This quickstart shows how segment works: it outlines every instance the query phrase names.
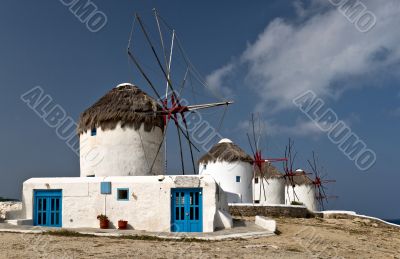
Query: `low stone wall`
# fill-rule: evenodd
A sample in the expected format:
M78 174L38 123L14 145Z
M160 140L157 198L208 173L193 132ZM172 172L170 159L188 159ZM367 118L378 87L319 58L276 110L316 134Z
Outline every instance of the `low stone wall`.
M279 217L302 218L309 218L314 217L314 214L308 210L305 206L273 205L260 205L254 204L256 205L248 204L229 204L229 211L233 217L252 217L256 216Z
M6 218L6 213L10 211L22 210L22 203L20 202L0 202L0 221L5 220Z
M362 225L376 227L393 227L400 228L400 226L383 220L379 218L369 216L365 215L360 215L352 211L324 211L326 212L321 212L321 217L325 219L349 219Z

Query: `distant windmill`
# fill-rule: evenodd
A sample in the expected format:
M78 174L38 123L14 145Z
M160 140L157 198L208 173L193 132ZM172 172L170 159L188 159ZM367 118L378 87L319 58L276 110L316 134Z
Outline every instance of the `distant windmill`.
M283 195L284 196L284 185L281 180L281 175L275 167L270 164L276 162L286 162L288 158L267 158L263 157L261 148L260 147L261 137L263 130L261 120L258 116L258 124L255 120L254 114L252 114L250 124L251 130L251 134L247 133L248 140L253 156L253 168L254 192L253 196L255 200L262 203L262 201L269 203L281 203L285 200L283 196L281 199L279 195L282 189ZM258 187L258 190L255 189Z
M337 181L335 180L330 180L324 179L326 176L326 174L322 175L323 167L319 167L317 163L317 160L314 152L312 152L312 160L308 160L308 162L314 175L314 177L312 180L315 190L315 197L318 202L319 206L321 210L324 210L325 208L324 202L328 203L328 199L339 198L336 196L328 196L326 193L327 188L324 184L333 183Z
M306 173L304 171L300 170L294 170L294 166L295 160L297 156L297 152L294 149L294 141L289 138L288 144L285 148L285 156L286 160L284 160L283 165L283 169L284 173L283 176L282 176L286 183L287 188L286 189L287 194L286 192L287 197L293 197L293 201L299 201L299 198L296 192L295 188L296 184L296 180L295 177L299 176L306 177ZM290 201L288 202L292 202L291 198Z

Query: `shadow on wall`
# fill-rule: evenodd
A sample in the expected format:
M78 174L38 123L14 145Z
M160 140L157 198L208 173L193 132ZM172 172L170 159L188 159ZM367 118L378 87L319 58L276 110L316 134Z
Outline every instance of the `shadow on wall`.
M242 203L242 198L240 194L228 192L224 192L226 193L228 203Z

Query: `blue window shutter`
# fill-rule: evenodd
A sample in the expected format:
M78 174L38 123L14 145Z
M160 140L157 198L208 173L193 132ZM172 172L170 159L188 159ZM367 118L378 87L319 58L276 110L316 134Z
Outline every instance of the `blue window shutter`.
M241 178L240 176L236 176L236 182L240 182Z
M97 130L98 129L94 128L92 129L91 130L91 136L96 136L97 134Z
M101 194L111 194L111 182L101 182Z

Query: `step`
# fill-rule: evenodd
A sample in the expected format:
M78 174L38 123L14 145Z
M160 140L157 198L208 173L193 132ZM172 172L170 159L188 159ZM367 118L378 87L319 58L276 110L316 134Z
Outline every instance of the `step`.
M15 219L11 220L5 220L4 222L8 224L17 226L28 225L32 226L33 225L33 221L30 219Z

